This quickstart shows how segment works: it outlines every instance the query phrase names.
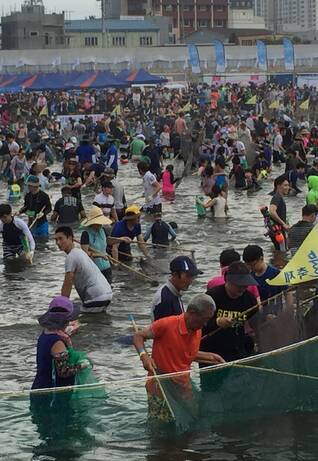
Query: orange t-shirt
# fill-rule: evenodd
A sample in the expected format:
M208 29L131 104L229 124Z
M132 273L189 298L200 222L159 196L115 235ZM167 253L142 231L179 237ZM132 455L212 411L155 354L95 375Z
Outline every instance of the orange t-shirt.
M179 316L174 316L166 317L152 323L151 327L154 337L152 353L152 357L158 369L158 374L188 371L197 355L199 350L202 332L198 330L194 332L189 332L186 326L184 313ZM190 376L186 374L173 379L185 387L189 382ZM147 390L152 393L157 393L156 380L148 380L147 386Z

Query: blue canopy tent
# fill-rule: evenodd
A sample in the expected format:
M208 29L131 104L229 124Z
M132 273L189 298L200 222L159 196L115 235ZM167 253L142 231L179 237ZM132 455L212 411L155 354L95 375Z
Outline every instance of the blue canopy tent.
M123 70L116 75L116 79L117 78L120 80L126 81L126 80L132 72L130 70L126 69Z
M79 75L79 72L75 71L68 73L51 73L43 74L45 73L37 74L36 78L32 84L26 87L27 90L32 91L58 90L68 89Z
M0 93L8 93L13 92L11 93L23 91L23 83L30 79L32 75L28 73L24 73L20 74L5 74L1 75L0 84Z
M153 75L143 69L139 69L139 70L132 72L126 77L126 81L130 83L131 84L137 85L148 84L159 85L168 82L168 80L167 79L160 76ZM117 77L119 78L120 73Z
M95 89L102 88L124 88L129 86L126 82L114 76L115 75L108 71L101 71L103 72L99 72L91 86L93 88L97 88Z

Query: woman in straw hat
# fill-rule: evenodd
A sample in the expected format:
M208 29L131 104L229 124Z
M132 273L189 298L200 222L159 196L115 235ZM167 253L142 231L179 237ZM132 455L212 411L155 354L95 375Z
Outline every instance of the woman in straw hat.
M107 237L106 232L103 226L111 225L112 221L104 215L102 210L98 206L93 206L89 212L88 217L82 222L82 226L86 228L82 233L80 242L81 244L81 248L91 257L110 285L112 281L112 272L110 263L107 257L101 257L96 254L106 254L107 242Z

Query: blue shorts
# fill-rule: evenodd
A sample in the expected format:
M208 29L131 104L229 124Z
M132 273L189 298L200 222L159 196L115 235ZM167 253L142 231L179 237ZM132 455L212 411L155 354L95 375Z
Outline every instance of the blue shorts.
M49 235L49 226L47 221L45 221L45 222L31 229L32 233L34 237L47 236Z

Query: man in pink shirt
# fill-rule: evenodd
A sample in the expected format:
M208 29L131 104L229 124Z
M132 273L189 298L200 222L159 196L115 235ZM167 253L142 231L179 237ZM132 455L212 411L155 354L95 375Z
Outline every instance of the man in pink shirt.
M239 253L232 248L221 251L220 260L221 274L212 278L207 285L208 290L213 288L224 284L225 280L224 276L227 271L230 264L241 259ZM258 290L257 286L249 286L248 291L255 296L258 301L260 300L259 290Z

